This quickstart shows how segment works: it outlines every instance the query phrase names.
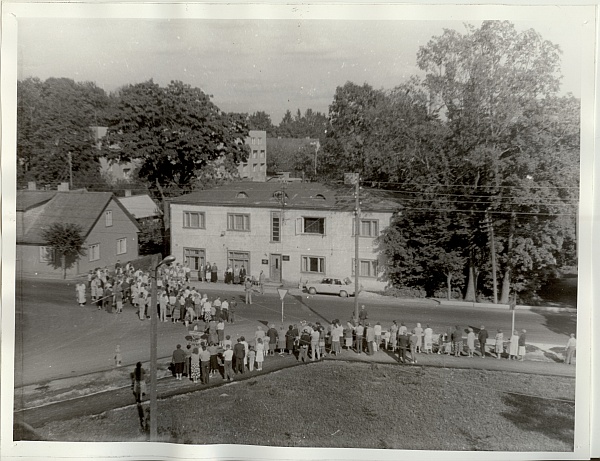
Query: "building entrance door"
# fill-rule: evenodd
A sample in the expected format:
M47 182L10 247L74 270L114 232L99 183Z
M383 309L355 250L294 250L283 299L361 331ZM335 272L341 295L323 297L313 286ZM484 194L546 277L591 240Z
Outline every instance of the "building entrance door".
M281 281L281 254L270 254L270 281L278 283L282 282Z

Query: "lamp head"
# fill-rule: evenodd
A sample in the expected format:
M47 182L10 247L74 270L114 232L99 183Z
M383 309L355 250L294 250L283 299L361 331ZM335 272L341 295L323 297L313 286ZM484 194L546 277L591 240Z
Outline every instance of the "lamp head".
M166 264L170 264L176 260L175 256L169 255L170 256L166 256L159 264L159 266Z

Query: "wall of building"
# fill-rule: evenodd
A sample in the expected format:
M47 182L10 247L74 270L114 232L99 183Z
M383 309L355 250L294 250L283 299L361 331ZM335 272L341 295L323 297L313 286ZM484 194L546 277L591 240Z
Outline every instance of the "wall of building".
M138 258L138 249L137 228L131 221L114 199L112 199L103 212L100 218L93 227L86 240L87 252L86 256L81 257L79 263L79 272L84 273L97 267L113 267L118 258L122 262L130 261ZM89 246L95 244L100 244L100 259L94 261L90 261L90 253ZM127 239L126 248L126 252L121 254L117 254L117 239ZM112 226L106 226L106 220L105 216L107 211L112 211Z
M48 278L62 278L62 271L60 267L60 260L57 260L58 268L55 268L53 264L42 261L40 257L40 245L26 245L18 244L16 247L16 258L15 271L17 277L22 276ZM74 277L77 273L78 268L76 264L67 270L67 277Z
M241 178L251 179L253 181L262 182L266 181L267 167L266 168L267 157L266 131L250 130L249 135L244 142L250 147L250 151L247 162L239 165L238 168L238 172Z
M220 207L210 206L171 204L171 251L178 261L184 262L185 248L203 250L206 260L211 263L216 262L219 269L219 279L223 278L223 273L228 263L228 252L249 252L249 275L258 277L261 270L270 278L271 255L281 255L283 259L281 275L285 284L296 285L302 280L314 280L326 276L352 276L355 247L355 239L353 233L353 213L349 212L302 210L284 209L283 214L283 223L281 227L281 240L277 242L272 241L271 216L273 212L282 213L281 208ZM377 260L380 269L383 265L372 237L359 237L359 258L366 260ZM228 230L227 219L228 213L246 213L250 215L250 231L238 231ZM325 218L325 235L303 234L301 230L303 217ZM199 212L205 215L205 229L184 228L184 212ZM303 257L324 258L324 273L319 273L303 271ZM381 270L376 276L359 278L364 289L375 290L383 289L388 282L381 280ZM365 213L362 218L377 220L379 232L389 225L391 213Z

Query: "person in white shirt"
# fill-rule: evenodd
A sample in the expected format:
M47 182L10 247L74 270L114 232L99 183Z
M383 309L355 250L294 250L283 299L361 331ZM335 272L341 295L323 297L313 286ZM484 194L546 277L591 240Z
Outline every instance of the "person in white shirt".
M576 341L575 334L571 333L565 349L566 353L565 364L571 364L575 355L576 349Z

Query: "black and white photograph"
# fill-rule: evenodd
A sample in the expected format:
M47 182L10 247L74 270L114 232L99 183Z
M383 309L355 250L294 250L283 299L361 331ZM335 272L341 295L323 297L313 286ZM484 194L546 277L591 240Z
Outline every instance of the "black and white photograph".
M2 230L2 459L371 459L588 459L591 455L594 400L592 286L594 169L596 6L546 6L350 4L79 4L4 2L2 14Z

